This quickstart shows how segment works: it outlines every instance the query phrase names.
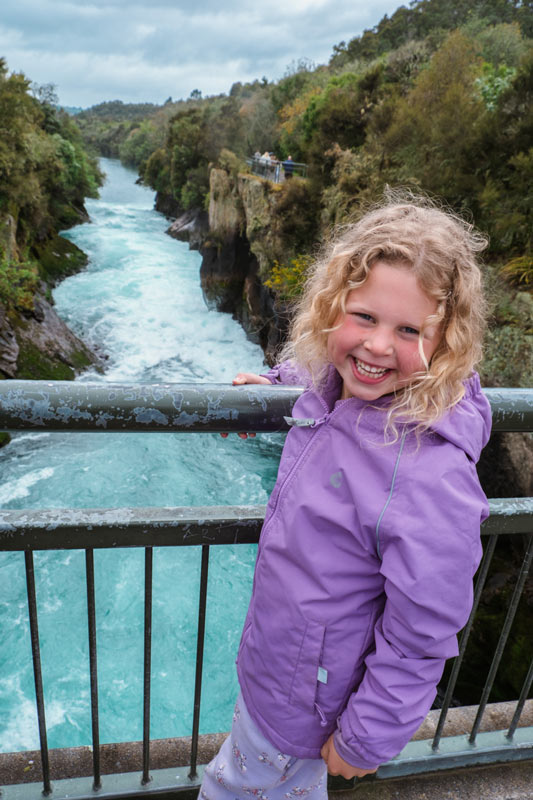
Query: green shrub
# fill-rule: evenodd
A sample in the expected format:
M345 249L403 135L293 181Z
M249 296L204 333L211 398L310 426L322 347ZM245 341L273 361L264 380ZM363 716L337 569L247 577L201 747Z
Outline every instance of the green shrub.
M499 97L502 92L509 88L516 74L516 69L502 64L496 68L491 63L484 62L482 69L482 74L474 82L488 111L494 111L497 106L497 102Z
M233 177L236 178L239 172L249 172L249 168L245 162L229 149L223 148L220 153L218 160L218 165Z
M280 300L285 301L290 301L295 299L301 294L312 259L309 255L299 255L291 259L285 264L281 264L277 261L275 261L271 271L271 277L265 280L265 285L273 291Z
M530 253L512 259L503 266L500 273L513 284L533 288L533 255Z
M8 308L16 308L32 312L34 305L34 295L38 285L38 273L36 265L30 262L19 263L1 256L0 261L0 301Z

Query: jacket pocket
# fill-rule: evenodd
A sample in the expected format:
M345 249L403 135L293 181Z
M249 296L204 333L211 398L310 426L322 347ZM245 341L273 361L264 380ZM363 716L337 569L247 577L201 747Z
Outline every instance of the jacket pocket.
M310 620L306 620L299 653L293 675L289 695L289 703L314 714L317 691L319 667L321 666L321 659L326 628L324 624Z

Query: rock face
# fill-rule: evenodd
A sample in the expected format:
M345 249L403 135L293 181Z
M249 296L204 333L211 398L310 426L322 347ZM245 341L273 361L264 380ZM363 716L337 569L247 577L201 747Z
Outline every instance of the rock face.
M40 284L33 298L33 306L31 310L7 307L0 302L0 378L70 380L90 365L99 365L99 359L65 324L56 314L50 298L50 288L63 278L84 268L87 262L87 256L72 243L59 236L55 236L34 247L34 255L39 261L41 275L45 278ZM14 220L8 217L0 221L0 249L8 260L18 260Z
M71 380L80 372L93 364L99 364L98 359L89 349L67 326L58 316L44 294L45 286L43 285L36 298L36 311L30 316L19 314L14 324L15 336L18 351L13 372L7 376L22 379L59 380ZM0 361L0 370L5 371Z
M0 303L0 370L6 377L15 378L17 369L17 361L20 349L16 336L4 306Z
M276 231L275 210L281 194L279 186L251 175L241 174L235 177L220 169L211 169L210 177L209 234L202 247L201 283L207 300L215 304L217 309L231 311L252 338L261 345L269 362L273 361L286 333L287 324L270 291L264 284L274 262L283 263L288 256L286 244Z
M199 210L183 212L173 208L176 218L167 232L176 238L189 242L191 248L200 250L202 257L200 273L202 289L207 303L218 310L232 313L241 323L250 337L262 346L268 361L272 361L286 334L287 320L284 309L274 305L272 293L264 284L274 262L282 263L293 253L276 218L276 210L283 195L282 187L252 175L242 174L235 176L221 169L212 169L210 175L210 201L208 214ZM166 212L173 207L170 200L158 196L155 207Z
M191 250L199 250L208 233L209 228L208 213L195 209L187 211L179 212L176 218L166 232L171 236L179 240L188 242Z

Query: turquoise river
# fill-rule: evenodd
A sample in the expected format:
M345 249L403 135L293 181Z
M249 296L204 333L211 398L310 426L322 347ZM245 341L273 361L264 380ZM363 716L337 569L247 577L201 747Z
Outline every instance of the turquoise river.
M88 269L63 281L53 292L58 313L80 337L106 355L104 375L91 371L77 378L85 382L229 382L238 369L261 370L264 355L229 315L206 309L199 282L200 255L166 235L167 220L153 209L154 193L135 184L135 174L111 159L101 161L108 178L99 199L87 202L91 221L64 233L90 256ZM272 434L245 441L208 434L58 434L31 432L18 434L0 453L0 507L14 509L173 506L265 503L274 482L283 437ZM83 551L43 552L35 554L36 580L49 747L90 745L90 702L84 556ZM142 739L143 607L144 556L141 550L97 550L95 560L101 742L128 741ZM152 679L152 739L191 734L200 552L195 548L156 548L154 556ZM234 659L250 592L256 546L212 547L208 596L201 733L229 730L232 704L237 690ZM21 553L0 553L0 752L35 749L38 743L23 558Z

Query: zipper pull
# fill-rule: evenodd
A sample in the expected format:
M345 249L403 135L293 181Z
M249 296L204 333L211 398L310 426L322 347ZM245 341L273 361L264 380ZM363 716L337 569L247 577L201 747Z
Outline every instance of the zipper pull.
M316 423L314 419L310 418L297 418L286 416L282 417L288 425L292 427L314 427Z
M285 416L283 418L288 425L292 427L307 427L314 428L326 422L330 415L330 413L328 413L322 417L318 419L308 418L297 418Z

